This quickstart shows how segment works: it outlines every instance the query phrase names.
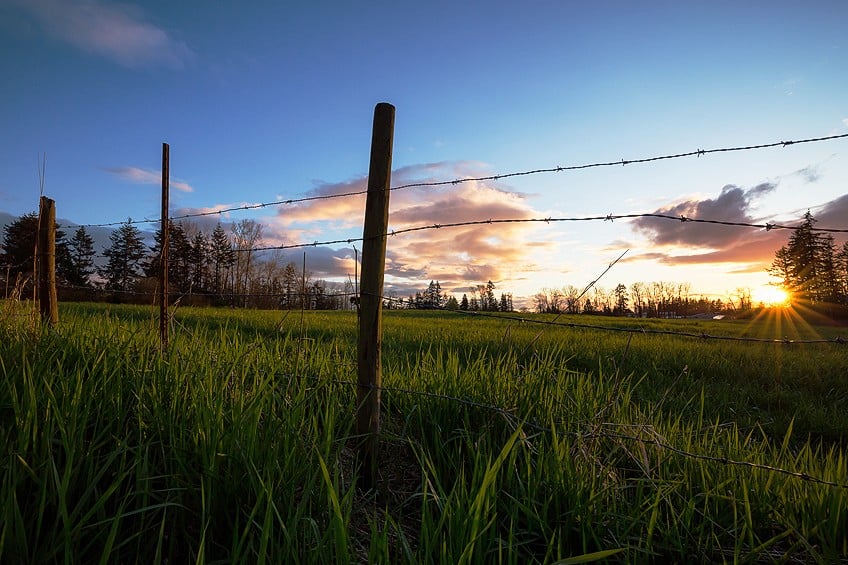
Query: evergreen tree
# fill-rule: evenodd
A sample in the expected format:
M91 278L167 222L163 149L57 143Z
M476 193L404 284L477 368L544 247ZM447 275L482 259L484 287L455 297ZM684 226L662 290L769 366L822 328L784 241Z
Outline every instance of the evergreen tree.
M615 301L615 307L614 311L620 315L624 313L627 310L629 298L627 291L627 287L623 284L619 283L614 289Z
M801 225L790 236L788 243L777 251L771 267L767 272L782 280L782 284L795 298L815 302L833 302L838 300L838 259L835 253L835 243L831 235L814 231L816 220L808 210Z
M211 239L209 243L209 261L212 268L212 290L217 294L222 294L226 289L226 284L227 276L235 261L235 256L230 239L223 227L218 223L212 233Z
M771 276L778 278L782 287L790 292L792 288L792 259L788 247L784 244L775 254L775 258L768 272Z
M95 273L94 258L95 254L94 247L94 240L87 232L84 226L79 226L68 244L68 255L70 260L70 264L67 276L67 280L72 284L82 286L91 286L91 281L90 277Z
M835 263L837 290L839 297L839 301L844 304L848 304L848 241L845 241L837 254L835 258Z
M487 311L498 311L498 303L494 294L495 285L490 279L481 291L481 309Z
M170 239L171 248L169 254L169 281L176 286L177 290L182 293L189 293L192 289L192 265L191 261L192 251L192 246L182 223L178 223L172 226L169 239Z
M110 235L110 246L104 250L104 255L107 259L107 264L102 268L98 269L99 274L106 280L105 286L106 290L125 291L130 290L131 286L141 275L141 263L145 255L144 245L139 230L132 224L133 220L129 219Z
M169 219L168 274L169 285L175 288L182 293L188 293L191 287L191 258L192 248L182 223L175 224ZM149 259L144 268L145 276L157 278L160 276L160 264L162 240L162 232L161 227L154 233L154 245L150 248L151 254Z
M13 278L19 274L32 274L39 228L39 215L33 212L22 216L4 227L3 252L2 262L4 267L8 267L9 277ZM55 234L56 270L57 277L63 280L69 280L70 259L67 242L63 231L57 229Z
M202 231L198 231L192 240L189 253L190 275L190 282L191 286L195 292L207 291L209 258L208 253L209 244L205 236Z
M29 212L4 227L3 250L3 262L5 266L10 268L10 273L13 277L20 273L32 273L34 261L38 227L38 214Z
M469 310L469 302L466 294L463 294L459 305L459 309L463 311L465 311Z
M427 289L421 299L421 307L426 308L441 308L444 303L444 297L442 293L440 283L436 281L431 280Z
M299 290L300 282L294 262L288 262L284 268L282 277L283 295L281 301L281 306L285 309L296 309L300 307L300 294Z

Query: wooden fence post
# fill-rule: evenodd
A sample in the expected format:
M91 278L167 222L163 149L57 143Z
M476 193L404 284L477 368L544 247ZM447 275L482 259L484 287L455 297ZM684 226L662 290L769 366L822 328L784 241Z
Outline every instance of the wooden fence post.
M162 189L161 202L161 238L160 261L160 315L159 326L162 351L167 350L169 342L169 279L168 275L169 225L169 149L168 143L162 143L162 170L161 185Z
M37 294L42 322L55 326L59 322L55 270L55 248L56 226L55 201L41 195L39 214L39 229L37 247L38 290Z
M380 421L380 389L381 385L382 301L390 188L395 107L386 103L378 103L374 113L363 239L362 266L360 293L357 406L355 427L358 440L358 453L361 475L361 486L365 489L376 488Z

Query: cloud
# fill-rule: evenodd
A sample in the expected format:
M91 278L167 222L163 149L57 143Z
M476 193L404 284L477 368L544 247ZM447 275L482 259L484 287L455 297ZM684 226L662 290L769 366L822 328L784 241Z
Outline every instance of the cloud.
M106 3L99 0L12 0L33 17L47 34L88 53L108 58L121 65L129 68L150 67L162 67L181 69L195 58L194 52L183 42L176 40L165 30L145 21L140 10L127 4Z
M808 183L815 183L820 180L821 176L821 167L818 165L811 165L794 172L793 174L799 176L803 179Z
M118 167L116 168L104 168L102 169L124 180L139 184L144 184L161 185L162 179L161 171L157 171L135 167ZM193 192L194 188L184 181L172 178L169 178L169 186L182 192Z
M750 236L750 228L733 228L726 226L707 224L694 224L686 222L675 222L658 218L638 218L632 222L636 230L642 232L654 245L677 245L689 247L723 248L739 243L742 239ZM749 214L754 200L776 189L776 184L766 182L746 190L734 185L726 185L716 199L686 200L677 204L658 209L653 213L666 215L731 222L755 223L755 219Z
M787 242L790 233L785 230L754 230L753 228L704 224L697 224L652 218L640 218L633 222L635 229L647 235L650 242L656 246L651 252L632 254L624 262L645 261L654 261L669 265L725 264L737 264L735 273L760 272L772 262L775 251ZM684 215L688 217L746 223L764 223L750 215L752 200L773 190L775 185L764 183L746 191L736 186L726 185L717 199L689 200L676 205L659 209L654 213L670 215ZM848 215L848 193L824 204L814 212L818 227L845 229L845 219ZM782 225L795 225L801 219L777 221Z
M425 227L429 229L403 233L390 237L387 245L386 276L387 291L401 292L407 288L420 286L422 280L440 280L444 289L465 288L472 284L511 279L537 266L527 264L528 248L543 249L554 244L538 241L541 226L523 223L473 225L436 229L431 226L497 219L519 220L542 216L528 204L526 195L508 190L494 183L470 181L442 186L413 186L392 191L390 198L389 230L399 232L411 228ZM280 207L270 226L271 233L285 234L287 242L326 238L326 234L335 231L360 233L365 206L366 176L337 183L318 183L307 196L313 200ZM392 171L393 186L443 181L449 179L486 176L485 166L475 162L454 162L412 165ZM353 194L342 199L335 196Z
M835 229L844 229L848 228L848 193L824 204L818 210L813 216L818 220L816 227Z
M627 261L651 260L670 265L682 265L728 263L755 263L762 269L762 263L770 261L776 249L785 243L785 235L774 231L755 231L751 228L711 224L701 224L656 218L637 218L633 223L635 230L644 234L655 248L650 253L634 254ZM718 197L699 200L688 200L656 210L655 214L740 223L760 223L750 213L755 200L775 190L777 184L765 182L746 190L734 185L725 185Z

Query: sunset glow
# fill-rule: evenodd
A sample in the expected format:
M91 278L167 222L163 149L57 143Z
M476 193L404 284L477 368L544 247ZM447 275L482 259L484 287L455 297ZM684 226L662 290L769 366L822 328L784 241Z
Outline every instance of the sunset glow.
M825 10L800 3L710 3L568 2L508 3L331 3L333 9L308 3L205 3L201 12L187 3L98 0L0 0L0 68L7 81L0 107L0 229L37 208L42 193L57 202L57 221L70 238L78 224L87 226L100 267L114 227L132 217L150 250L161 218L161 143L169 143L169 214L194 233L211 234L219 222L226 233L243 220L257 221L262 230L260 261L292 262L316 280L344 286L356 276L367 188L373 110L380 101L396 106L391 165L391 192L384 293L408 297L436 282L457 299L489 281L525 305L542 289L584 288L603 273L595 288L608 294L620 284L687 288L691 294L734 303L741 288L754 305L785 303L767 271L791 232L766 226L793 226L811 209L820 228L848 228L848 80L844 26L848 2L829 2ZM46 155L46 181L41 188L34 163ZM837 250L846 240L840 230L833 239Z
M786 290L780 287L771 285L764 285L754 290L753 299L754 305L762 304L767 307L784 307L789 305L790 295Z

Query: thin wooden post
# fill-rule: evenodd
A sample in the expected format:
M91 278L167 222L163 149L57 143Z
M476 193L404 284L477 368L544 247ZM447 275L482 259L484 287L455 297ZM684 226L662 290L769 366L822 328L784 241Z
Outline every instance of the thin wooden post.
M356 433L359 438L358 454L361 473L361 486L366 489L376 488L377 474L380 418L381 357L382 335L382 302L389 203L395 110L394 106L381 102L375 107L363 236L362 269L360 293Z
M38 277L38 299L42 322L55 326L59 322L55 270L55 240L56 236L55 203L52 199L42 196L40 199L37 265Z
M162 172L161 185L162 189L161 202L161 229L160 272L160 340L162 349L167 350L169 342L169 279L168 274L169 226L169 147L168 143L162 143Z

